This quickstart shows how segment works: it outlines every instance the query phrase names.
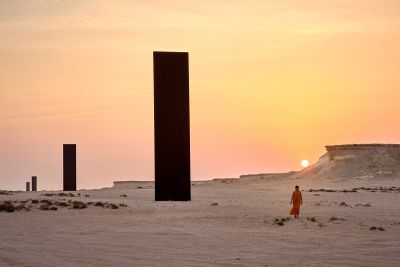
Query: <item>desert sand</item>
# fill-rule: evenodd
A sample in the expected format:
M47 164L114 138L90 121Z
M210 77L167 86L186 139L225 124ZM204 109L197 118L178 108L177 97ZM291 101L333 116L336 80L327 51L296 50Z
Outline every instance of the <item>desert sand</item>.
M321 189L350 190L358 186L381 187L399 186L398 180L362 181L352 180L346 183L320 178L296 179L271 177L262 179L221 180L192 183L192 202L154 202L154 187L152 183L139 183L135 187L77 191L82 195L73 197L44 196L45 192L23 192L0 196L0 201L9 200L45 199L54 200L68 199L95 202L123 203L128 206L115 209L93 206L83 209L60 208L56 211L36 209L34 205L30 211L0 212L0 266L129 266L286 266L290 265L313 266L397 266L400 261L400 193L395 191L386 192L361 190L357 192L307 192L311 189ZM297 183L303 191L304 202L299 219L290 219L281 226L274 220L289 217L291 191ZM374 226L381 227L386 231L369 229ZM338 219L331 222L332 215ZM347 206L339 204L344 201ZM316 218L314 223L310 218Z
M350 146L324 155L313 165L298 172L271 174L245 175L238 179L219 179L192 183L192 202L154 202L154 182L115 183L113 188L94 190L80 190L66 196L61 192L1 192L0 202L9 201L16 206L23 204L29 211L22 209L12 212L0 212L0 266L400 266L400 181L399 168L400 149L386 146L357 148ZM289 216L291 195L295 185L300 185L304 202L298 219ZM57 210L40 210L41 204L45 207L57 207ZM88 207L82 208L84 202Z

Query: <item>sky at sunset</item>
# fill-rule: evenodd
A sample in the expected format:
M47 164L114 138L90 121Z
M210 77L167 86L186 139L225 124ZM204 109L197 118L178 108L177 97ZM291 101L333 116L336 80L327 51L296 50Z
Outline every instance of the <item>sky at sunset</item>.
M255 1L133 1L91 1L1 0L0 8L0 189L23 189L32 175L38 176L38 189L62 189L62 143L77 143L78 188L108 187L116 180L154 180L153 89L152 51L189 51L192 180L201 180L219 177L237 177L242 174L299 170L303 159L314 162L324 153L326 144L359 143L400 143L400 0Z

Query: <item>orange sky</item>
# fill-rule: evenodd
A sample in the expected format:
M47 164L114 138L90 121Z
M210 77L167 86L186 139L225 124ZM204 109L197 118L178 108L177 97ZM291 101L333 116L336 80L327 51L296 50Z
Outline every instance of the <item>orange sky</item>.
M38 175L40 189L57 189L62 187L62 143L77 143L78 156L78 188L109 187L114 180L153 180L153 103L152 50L186 51L190 53L190 84L192 179L234 177L249 173L299 170L301 159L308 159L313 162L324 153L325 144L376 142L400 143L399 91L400 73L400 2L395 0L370 1L366 0L326 1L198 1L197 5L190 1L37 1L3 0L0 4L0 189L22 189L31 175Z

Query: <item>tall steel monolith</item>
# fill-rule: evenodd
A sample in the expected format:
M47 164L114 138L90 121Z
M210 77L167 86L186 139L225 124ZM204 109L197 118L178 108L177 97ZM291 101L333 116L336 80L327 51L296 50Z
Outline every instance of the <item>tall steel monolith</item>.
M188 52L153 52L154 82L154 122L155 144L155 201L191 201L190 154L189 91L189 77Z

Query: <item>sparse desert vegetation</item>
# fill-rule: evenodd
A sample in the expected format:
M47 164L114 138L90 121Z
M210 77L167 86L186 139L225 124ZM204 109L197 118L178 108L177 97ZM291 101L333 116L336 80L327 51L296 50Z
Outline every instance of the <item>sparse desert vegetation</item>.
M365 203L367 204L356 204L355 206L367 207L371 207L371 204L369 203Z
M73 201L72 204L72 208L75 209L82 209L87 208L87 204L81 201Z
M316 218L314 216L312 217L307 217L306 219L313 222L316 222Z
M61 192L59 193L44 193L43 196L50 197L56 197L54 196L63 197L74 197L76 196L72 193ZM78 193L77 196L80 196L80 193Z
M308 193L309 192L336 192L339 190L327 189L309 189Z
M39 208L41 210L50 210L50 206L47 204L41 204Z
M3 190L0 190L0 195L13 195L14 193L15 192Z
M82 201L73 200L58 199L53 201L49 199L28 199L30 200L8 201L0 201L0 212L28 211L34 208L34 209L46 211L49 210L56 211L61 208L74 209L84 209L90 206L100 207L112 209L126 208L128 205L124 203L117 204L113 203L105 202L88 202L86 203Z
M284 226L285 223L291 220L291 218L289 217L284 217L280 218L274 218L273 223L274 224L281 226Z
M356 193L360 191L374 192L391 193L400 193L400 187L392 186L388 187L376 187L372 188L368 187L360 187L349 189L340 190L334 189L309 189L308 192L327 192L332 193L336 192L347 193Z
M371 226L369 230L372 231L380 230L378 231L384 231L386 230L382 227L380 227L372 226L372 228Z
M118 209L120 207L128 207L128 205L121 203L117 205L118 204L106 202L101 202L100 201L93 203L93 206L98 207L100 207L114 209Z
M4 201L0 203L0 212L14 212L15 210L15 206L10 202L12 201Z
M55 201L54 204L55 206L62 207L69 207L70 205L70 203L62 201Z
M330 221L345 221L345 219L344 218L340 218L336 216L331 216L329 220Z
M30 205L26 205L27 201L14 201L16 202L8 201L4 201L0 202L0 212L8 212L10 213L16 211L30 211L31 206Z
M331 216L330 219L330 221L335 221L340 220L335 216Z
M102 202L97 202L93 205L99 207L104 207L104 203Z
M119 206L113 203L109 203L108 206L109 207L112 209L118 209L119 207Z
M18 205L15 206L15 210L20 211L30 211L31 206L25 205L26 202L21 201Z
M40 199L40 203L44 204L49 205L49 206L53 204L54 203L50 200L46 199L42 199L41 201Z

